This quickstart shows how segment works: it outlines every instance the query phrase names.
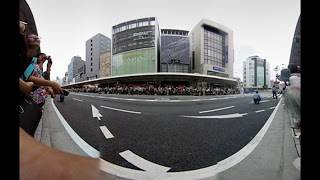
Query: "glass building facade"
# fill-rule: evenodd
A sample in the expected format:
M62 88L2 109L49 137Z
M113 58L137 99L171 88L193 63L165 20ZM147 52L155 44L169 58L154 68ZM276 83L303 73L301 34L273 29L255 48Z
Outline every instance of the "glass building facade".
M204 28L204 63L213 65L219 67L225 67L225 56L224 58L225 50L225 36L221 33L212 29L206 28Z
M163 72L174 72L189 73L190 71L190 44L188 35L188 31L179 30L167 29L162 29L161 32L161 45L160 58L161 56L160 63L160 71Z
M144 73L157 72L158 65L159 37L159 27L155 17L149 17L151 18L146 18L134 20L126 22L113 26L112 31L113 32L112 39L112 76L119 75L140 73Z
M270 79L269 64L266 60L261 58L258 56L249 56L245 62L243 62L243 74L244 86L250 88L259 88L270 87Z
M256 87L263 87L265 84L265 72L264 61L257 61L257 65L256 70L257 71L256 76Z

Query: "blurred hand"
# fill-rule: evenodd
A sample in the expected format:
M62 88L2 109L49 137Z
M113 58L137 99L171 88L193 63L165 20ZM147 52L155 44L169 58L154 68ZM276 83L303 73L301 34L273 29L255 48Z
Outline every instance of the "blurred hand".
M63 93L63 89L61 87L57 82L51 81L50 80L51 84L50 86L51 86L54 93L57 94L62 94Z
M50 96L51 95L52 98L56 97L55 96L55 94L52 88L50 87L47 88L47 92Z
M37 141L27 134L24 130L20 128L19 149L19 155L20 162L19 160L20 179L27 180L54 180L58 179L63 180L102 180L103 178L101 171L99 169L99 159L81 156L72 154L51 148Z
M31 94L30 93L32 90L32 88L34 84L33 82L26 82L21 79L19 79L19 88L21 92L25 95Z

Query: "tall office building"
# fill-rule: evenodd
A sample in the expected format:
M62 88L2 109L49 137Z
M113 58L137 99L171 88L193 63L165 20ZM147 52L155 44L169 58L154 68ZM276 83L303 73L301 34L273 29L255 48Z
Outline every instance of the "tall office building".
M67 81L69 83L73 83L77 82L76 80L76 76L77 78L79 68L83 67L85 63L85 61L80 58L82 57L78 56L73 56L75 57L72 57L71 61L68 66Z
M233 42L233 34L232 30L222 25L212 21L206 19L202 19L192 30L189 34L191 43L191 72L209 75L221 76L222 77L232 78L233 76L234 55Z
M75 82L79 82L87 80L86 79L86 62L84 61L83 60L80 66L78 66L77 71L77 73L75 77Z
M266 59L263 59L258 56L249 56L243 63L243 79L244 87L251 88L262 88L266 87L269 88L270 86L270 66Z
M176 72L189 73L190 71L190 44L188 35L188 31L171 29L161 29L161 41L160 62L160 72Z
M86 41L86 76L87 80L99 78L100 76L100 56L108 51L110 51L111 47L111 39L99 33Z
M150 17L148 18L136 19L119 24L112 27L112 69L112 76L119 75L141 73L159 72L158 64L160 53L160 45L159 38L160 34L157 19L154 17Z

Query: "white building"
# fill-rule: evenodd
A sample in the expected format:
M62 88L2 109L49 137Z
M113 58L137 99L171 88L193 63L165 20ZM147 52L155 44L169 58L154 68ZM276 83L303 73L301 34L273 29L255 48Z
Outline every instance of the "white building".
M229 78L233 77L234 54L233 43L233 34L232 30L222 25L212 21L206 19L202 19L192 30L189 34L191 43L191 72L196 73L219 76Z
M258 56L249 56L243 63L243 79L244 87L249 88L261 88L265 87L270 88L270 66L266 59L263 59Z

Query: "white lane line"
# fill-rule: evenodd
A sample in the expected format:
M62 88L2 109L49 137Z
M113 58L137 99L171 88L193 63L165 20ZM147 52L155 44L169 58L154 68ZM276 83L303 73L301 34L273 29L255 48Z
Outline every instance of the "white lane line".
M110 131L108 130L106 126L100 126L100 128L102 132L107 139L114 138L114 137Z
M141 112L132 111L120 109L110 107L104 106L100 106L100 107L112 110L124 112L136 114L141 114Z
M236 106L230 106L222 108L221 108L210 110L205 111L201 111L199 112L200 114L205 113L218 111L227 109L235 107Z
M172 102L181 102L181 100L169 100Z
M76 144L88 155L92 157L96 157L96 158L100 156L100 152L98 151L82 139L70 126L66 121L63 116L62 116L57 108L54 103L53 99L51 99L51 101L53 108L55 111L59 119L63 126L66 130L69 135Z
M71 98L77 101L83 102L84 101L76 98Z
M223 115L211 116L183 116L181 117L190 118L204 119L217 118L215 119L220 119L235 118L242 117L248 114L249 113L238 114L240 113L236 113L232 114Z
M74 95L76 95L88 97L96 97L92 95L81 94L71 93Z
M127 150L118 154L121 156L129 162L135 166L148 172L160 173L164 173L171 169L171 168L159 165L149 161L135 154L129 150Z
M265 111L266 110L257 110L259 111L254 111L257 113Z
M272 107L268 108L270 109L274 109L276 107L274 106Z
M260 102L260 103L269 102L271 100L263 100L261 101ZM254 102L250 102L249 104L254 104Z

